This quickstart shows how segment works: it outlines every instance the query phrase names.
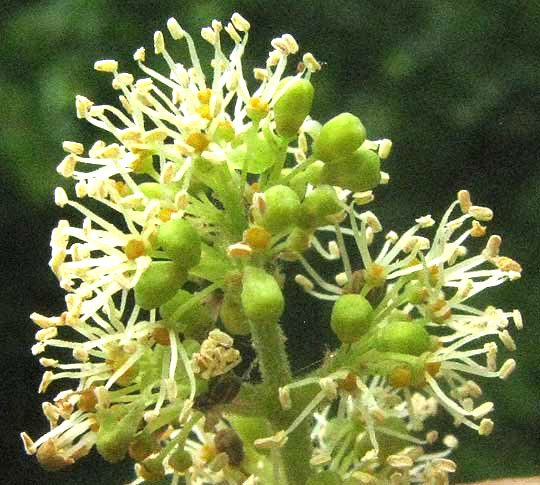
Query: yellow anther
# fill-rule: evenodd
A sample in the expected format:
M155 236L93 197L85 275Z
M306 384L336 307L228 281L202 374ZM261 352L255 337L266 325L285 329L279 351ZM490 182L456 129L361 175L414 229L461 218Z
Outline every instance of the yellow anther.
M237 243L230 245L227 249L227 253L229 256L234 258L239 257L246 257L251 255L252 253L252 249L249 245L242 243Z
M402 367L395 367L391 372L388 378L389 383L392 387L397 388L402 388L407 387L411 384L412 380L412 375L409 369Z
M212 92L210 88L207 88L200 90L197 94L198 99L201 103L205 104L209 103L211 98Z
M376 287L382 286L386 279L386 271L385 267L377 263L372 263L366 268L365 273L365 281L370 285Z
M144 62L145 60L145 51L144 47L141 47L137 49L133 56L134 60L140 62Z
M129 240L124 249L126 255L129 260L133 260L139 257L144 255L146 252L145 246L143 241L135 239Z
M457 198L459 202L460 208L463 214L467 214L472 205L470 194L467 190L460 190L457 195Z
M425 365L425 371L434 378L439 372L441 367L441 362L426 362Z
M167 137L168 136L165 130L157 128L152 130L151 130L144 133L143 138L143 143L162 143Z
M206 149L209 143L209 138L203 133L197 132L189 134L185 141L186 144L194 148L196 152L201 153Z
M269 232L262 227L258 226L252 226L244 232L244 241L254 250L263 250L267 248L271 236Z
M117 70L118 66L118 65L117 61L113 60L101 60L95 62L94 67L95 70L103 72L113 72Z
M175 209L169 208L164 208L160 210L159 215L158 217L164 222L166 222L170 220L172 216L176 211Z
M170 345L170 338L168 329L164 327L160 326L156 328L155 328L153 332L152 331L152 336L156 343L160 344L161 345L166 346Z
M175 40L179 40L183 38L185 34L185 33L175 18L171 17L172 18L169 18L167 22L167 26L172 38Z
M522 269L521 265L517 262L508 257L501 256L496 258L494 262L498 269L507 272L511 271L521 273Z
M429 305L429 315L433 322L441 324L448 320L452 315L451 307L448 304L444 298L439 298Z
M63 149L67 152L77 155L82 155L84 151L84 147L81 143L69 141L64 141L62 145Z
M472 222L472 226L471 231L470 233L472 237L483 237L486 233L486 226L482 226L478 221L474 220Z
M196 110L197 114L202 118L209 120L211 120L212 119L210 107L208 104L203 104L196 108Z
M269 111L269 107L268 103L262 100L258 97L251 97L248 103L247 110L248 114L251 118L260 119L266 116Z

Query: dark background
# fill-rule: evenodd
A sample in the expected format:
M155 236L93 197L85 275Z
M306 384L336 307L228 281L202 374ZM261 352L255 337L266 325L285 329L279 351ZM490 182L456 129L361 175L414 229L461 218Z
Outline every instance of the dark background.
M100 134L74 116L74 96L80 93L101 103L114 101L109 77L92 70L95 59L113 58L138 77L131 55L142 44L152 58L152 34L158 28L166 33L166 19L174 15L194 36L214 18L225 21L237 10L253 24L245 71L264 63L271 39L286 32L294 34L303 52L309 51L328 65L313 78L317 96L312 116L323 121L342 111L351 111L362 118L371 139L392 138L395 150L383 166L392 176L389 186L379 189L376 210L386 228L402 232L417 217L430 212L437 220L460 188L468 188L477 204L490 206L496 213L490 232L503 235L503 253L523 263L523 279L493 290L481 304L491 303L508 310L518 307L523 313L526 328L516 336L518 369L509 381L494 381L484 386L486 398L496 402L494 434L482 439L466 428L455 431L462 442L454 457L460 467L455 480L470 480L540 473L539 273L538 269L540 190L539 148L540 68L540 3L535 1L454 0L450 1L207 1L150 1L59 0L35 2L2 2L0 9L0 166L2 249L0 307L2 446L2 483L71 484L122 484L130 477L130 464L110 466L93 454L63 473L46 474L25 454L17 434L26 429L34 439L47 430L36 391L43 371L30 351L36 327L28 320L29 313L57 314L63 310L63 295L48 267L50 231L60 217L70 216L52 204L54 186L66 183L54 170L63 157L62 140L75 140L90 145ZM301 305L288 310L285 319L293 363L298 369L319 358L324 348L335 344L324 323L330 309L306 298L292 286L288 290ZM179 62L189 63L183 44L170 48ZM449 420L441 419L440 426L450 428Z

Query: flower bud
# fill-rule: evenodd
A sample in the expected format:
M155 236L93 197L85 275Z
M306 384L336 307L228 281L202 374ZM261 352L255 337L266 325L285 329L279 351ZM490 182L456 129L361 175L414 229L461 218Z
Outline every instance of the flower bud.
M139 465L138 470L139 475L147 482L156 482L161 480L165 475L165 470L162 461L163 459L159 455L156 457L151 457L147 458Z
M429 350L431 345L430 336L422 324L406 321L393 321L381 329L378 334L376 346L378 351L387 352L393 352L417 356Z
M141 462L153 453L159 450L159 446L158 442L155 436L150 433L146 431L142 431L129 445L129 455L133 460L137 462Z
M251 332L249 323L243 309L240 299L236 300L232 298L225 297L220 308L220 318L227 333L234 335L247 335Z
M191 334L196 331L198 326L207 330L211 320L210 314L208 309L204 304L200 303L193 306L183 313L177 320L173 320L173 315L177 309L193 297L193 295L187 291L180 288L173 297L168 300L159 307L160 316L164 319L161 323L166 327L170 328L178 332L182 332L184 335Z
M314 144L315 156L325 162L332 161L340 157L351 154L360 147L365 140L366 136L366 131L359 118L349 113L343 113L333 118L324 124L317 139Z
M291 232L287 238L287 249L296 252L301 253L309 248L310 242L313 232L298 228L294 228Z
M297 224L302 228L314 228L328 223L326 217L340 212L343 208L333 187L328 185L324 185L316 188L307 194L301 205L297 220Z
M201 257L201 237L192 225L186 219L172 219L160 226L157 241L158 245L162 247L170 258L182 267L188 269L198 264Z
M321 179L323 183L326 183L356 192L361 192L369 190L377 186L380 181L380 159L376 153L366 148L360 148L351 154L340 157L325 164L322 170Z
M317 160L309 165L305 170L293 176L289 181L289 185L298 195L302 199L305 195L308 182L309 183L314 186L320 185L322 172L324 166L323 162Z
M280 288L274 277L268 273L264 269L251 266L246 266L244 270L243 279L243 286L241 294L241 300L244 312L249 319L258 322L276 323L283 312L284 306L284 299Z
M186 271L173 262L169 261L153 261L143 274L142 274L134 288L135 300L136 304L147 310L153 309L161 305L174 296L177 290L185 283L187 276Z
M235 135L235 131L233 126L231 122L225 120L220 122L216 128L214 137L217 143L222 142L230 142L234 139Z
M276 130L279 135L286 138L290 138L294 137L311 109L314 95L314 88L310 81L303 79L298 79L291 81L291 78L285 78L279 84L276 92L279 93L281 89L287 85L284 92L278 98L274 106L274 118L276 125Z
M117 410L113 408L103 410L98 416L100 425L96 441L96 447L101 456L106 460L113 463L123 460L134 437L140 422L143 416L145 408L143 402L132 404L126 414L121 419L117 419L122 409Z
M186 450L182 449L181 450L177 450L172 453L169 458L168 461L169 466L175 470L176 472L183 473L185 472L192 466L193 462L191 455Z
M306 481L306 485L341 485L342 481L339 475L335 472L328 470L320 472L315 475L311 477Z
M300 201L298 196L295 191L288 187L283 185L276 185L271 187L264 192L266 203L266 210L261 222L264 227L274 234L289 228L295 222L300 206Z
M357 340L367 332L370 326L373 310L370 304L363 296L356 294L345 294L338 298L333 307L331 317L331 328L342 343L351 343Z

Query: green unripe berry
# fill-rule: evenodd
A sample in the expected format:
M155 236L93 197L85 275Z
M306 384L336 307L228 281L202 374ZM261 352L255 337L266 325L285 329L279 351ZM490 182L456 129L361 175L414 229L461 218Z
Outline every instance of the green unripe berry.
M327 217L338 213L343 210L342 204L338 198L334 188L328 185L324 185L316 188L307 194L302 204L298 216L297 223L302 229L315 228L328 223Z
M380 159L376 153L366 148L360 148L351 154L340 157L324 165L321 176L323 182L356 192L361 192L369 190L377 186L380 182Z
M196 327L202 327L207 328L211 320L210 314L208 309L205 305L198 303L187 310L176 320L172 319L176 310L193 297L192 294L180 288L174 296L159 307L160 316L164 319L161 323L166 327L174 329L175 331L192 334Z
M169 261L153 261L141 276L134 288L135 300L136 304L146 310L150 310L159 306L174 296L176 292L185 282L187 278L186 271L173 262Z
M178 265L188 269L198 264L201 257L201 237L192 225L186 219L172 219L160 226L158 233L157 242L172 260L178 263Z
M282 231L292 226L296 219L300 206L300 201L296 192L287 186L281 185L276 185L271 187L264 192L266 203L266 210L261 222L261 225L274 234Z
M169 457L168 462L169 466L175 470L176 472L183 473L189 469L192 466L193 462L191 455L186 450L182 449L181 450L177 450L172 453Z
M311 109L314 95L314 89L312 84L307 79L298 79L291 81L291 78L284 78L279 85L276 92L279 94L280 90L286 86L285 90L278 98L274 106L274 118L276 125L276 130L279 135L286 138L291 138L295 136Z
M325 162L332 161L340 157L351 154L360 147L365 140L366 136L366 131L359 118L349 113L343 113L333 118L324 124L316 141L314 147L316 157Z
M430 335L420 323L405 321L393 321L381 329L378 334L376 346L379 351L402 353L417 356L429 350L431 343Z
M319 473L311 477L306 481L306 485L340 485L343 483L339 475L332 471L327 470Z
M241 294L241 300L245 315L252 321L264 323L264 322L273 323L278 321L284 309L284 299L280 288L274 277L261 268L250 266L244 267L243 282L243 286Z
M333 307L331 317L331 328L342 343L351 343L357 340L365 334L370 328L373 310L369 302L363 296L356 294L345 294L338 298Z

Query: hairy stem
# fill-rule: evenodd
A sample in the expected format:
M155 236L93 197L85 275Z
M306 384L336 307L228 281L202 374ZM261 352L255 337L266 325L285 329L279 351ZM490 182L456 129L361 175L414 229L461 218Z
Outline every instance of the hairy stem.
M278 400L278 388L291 382L292 377L284 343L285 339L278 322L257 322L251 321L252 342L256 350L263 379L264 392L261 393L261 399L264 399L269 419L275 432L286 429L301 411L300 401L289 410L283 410ZM288 435L288 441L280 451L286 483L286 485L303 485L311 474L308 464L311 457L312 448L308 423L304 422Z

